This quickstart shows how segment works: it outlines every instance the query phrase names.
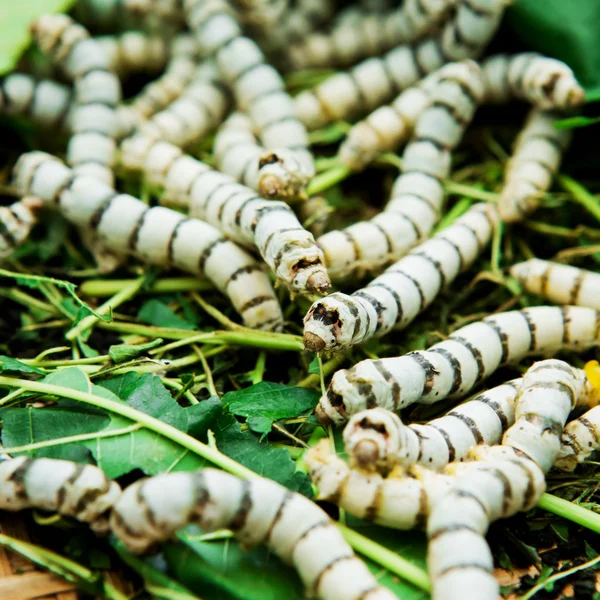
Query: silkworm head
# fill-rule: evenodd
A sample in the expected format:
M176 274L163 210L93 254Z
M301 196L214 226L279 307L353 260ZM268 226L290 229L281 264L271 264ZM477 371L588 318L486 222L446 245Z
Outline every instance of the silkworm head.
M258 188L261 195L266 198L279 198L287 200L306 198L305 188L312 174L306 171L290 150L280 149L261 156L259 160L259 175Z
M340 293L335 293L314 303L309 310L304 319L304 340L306 349L316 352L335 350L349 345L352 341L352 334L357 317L352 298Z

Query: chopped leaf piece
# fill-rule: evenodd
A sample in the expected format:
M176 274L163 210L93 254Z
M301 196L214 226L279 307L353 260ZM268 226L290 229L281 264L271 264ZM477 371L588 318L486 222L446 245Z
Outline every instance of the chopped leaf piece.
M45 375L44 371L32 366L28 365L17 360L4 355L0 355L0 372L6 372L32 374L36 374Z
M157 299L152 299L145 302L138 313L138 318L145 323L160 327L184 329L192 330L196 328L195 324L179 316L165 303Z
M159 346L163 343L163 339L159 338L147 343L135 345L122 344L110 346L108 352L111 359L114 363L119 363L136 358L144 354L149 350L153 349Z

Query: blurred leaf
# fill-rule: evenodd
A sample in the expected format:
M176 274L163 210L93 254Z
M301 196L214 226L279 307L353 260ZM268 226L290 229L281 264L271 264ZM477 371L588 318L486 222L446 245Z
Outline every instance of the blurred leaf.
M598 41L600 17L600 2L596 0L516 0L514 4L507 12L507 20L519 37L535 50L564 61L571 66L584 86L589 90L600 86L600 45Z
M280 419L297 417L316 406L320 395L313 390L270 382L261 382L242 390L230 392L224 395L222 401L223 405L233 414L247 417L249 427L258 433L267 433L271 431L272 423Z
M143 344L134 345L122 344L110 346L108 352L109 356L114 363L119 363L136 358L144 354L148 351L161 345L163 341L160 337L150 342Z
M74 0L22 0L15 2L4 0L0 3L0 75L5 73L12 69L20 56L30 42L30 36L29 29L31 22L43 14L53 12L65 12L74 4Z
M179 316L165 303L157 299L152 299L145 302L142 306L138 314L138 318L145 323L160 327L184 329L192 330L196 328L195 324Z
M0 372L24 373L27 374L39 374L44 375L43 371L34 367L21 362L17 360L4 355L0 355Z

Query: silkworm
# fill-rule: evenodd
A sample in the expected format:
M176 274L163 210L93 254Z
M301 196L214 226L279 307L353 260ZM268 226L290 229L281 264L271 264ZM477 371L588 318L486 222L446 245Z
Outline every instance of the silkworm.
M324 511L305 497L290 491L275 482L261 478L243 480L218 470L206 468L192 473L169 473L142 480L126 488L112 511L110 521L113 532L134 553L146 552L159 543L170 539L180 529L191 523L198 525L204 532L224 528L231 530L246 549L263 543L283 561L295 567L307 590L307 595L329 600L392 600L396 596L379 584L361 560L356 557L338 529Z
M300 93L294 100L295 113L308 129L317 129L332 121L347 119L376 108L447 62L477 57L497 30L507 0L459 0L456 14L443 27L441 32L415 44L401 44L380 58L370 58L358 64L349 71L336 74L312 90Z
M254 41L243 36L239 26L224 0L185 0L184 5L189 26L195 34L201 51L205 57L214 56L221 72L233 91L239 108L248 113L267 151L259 164L261 168L266 168L273 188L280 188L282 196L291 193L286 189L287 179L278 180L278 173L270 167L279 163L278 149L285 148L294 153L299 168L297 178L307 183L314 173L313 158L308 148L309 142L305 127L293 116L293 104L286 91L283 79L275 69L266 63L263 53ZM298 195L303 197L303 189Z
M417 0L408 0L399 7L384 13L371 12L352 7L341 13L328 31L312 33L296 44L290 45L288 58L291 68L295 70L318 67L327 68L349 66L364 58L378 55L397 45L413 42L432 30L447 14L455 0L431 0L424 2Z
M77 175L89 175L111 185L114 179L112 169L115 159L116 147L114 139L117 135L118 125L115 109L121 97L121 88L119 79L109 69L109 61L101 46L89 36L87 30L65 15L44 15L32 24L32 32L41 49L50 55L54 62L60 66L67 76L74 81L75 91L75 105L70 116L70 124L73 132L67 147L67 161L73 168Z
M474 62L468 60L446 65L436 73L436 82L431 92L431 105L423 110L416 123L413 138L403 152L402 172L395 182L390 201L382 212L369 221L359 222L344 229L327 233L319 238L318 243L323 250L329 272L334 279L365 271L376 272L403 256L420 239L428 237L441 210L444 196L443 182L450 174L451 152L458 144L475 111L477 102L481 99L483 88L480 70Z
M41 202L34 197L25 197L9 206L4 206L0 207L0 260L4 260L10 256L16 248L22 244L28 237L33 227L37 221L36 212L41 206Z
M430 510L449 490L453 481L453 477L417 466L413 467L406 472L391 473L386 479L377 473L357 468L353 469L343 460L333 453L327 440L321 440L317 445L309 449L305 456L305 461L311 478L318 490L318 499L333 502L351 514L386 527L405 530L424 526Z
M37 80L28 74L14 73L5 77L0 83L0 114L5 114L12 117L17 116L24 116L29 118L35 123L48 128L65 128L68 120L68 116L72 101L70 88L62 84L47 79Z
M164 68L169 54L168 46L163 37L144 33L140 31L129 31L119 34L100 36L93 38L101 46L108 59L108 68L122 77L133 72L142 72L155 73Z
M530 113L523 129L517 139L513 153L505 171L505 181L498 204L499 214L504 221L510 222L520 220L538 207L541 195L550 188L554 176L559 168L562 156L571 139L571 131L566 129L557 129L553 124L563 116L555 113L533 109Z
M554 262L537 259L533 259L513 265L510 270L510 274L514 277L528 293L539 295L557 304L566 305L564 304L584 306L600 310L600 275L594 272Z
M428 546L427 565L432 584L432 600L496 600L500 597L498 584L493 573L493 556L484 537L491 522L533 508L545 490L545 479L542 471L532 460L514 455L508 460L497 459L474 466L461 465L452 487L433 507L427 524Z
M237 183L229 176L214 170L166 142L156 142L151 138L140 134L122 142L122 160L125 167L132 169L141 169L149 180L165 188L165 198L172 200L189 207L190 215L201 219L222 230L228 237L245 245L256 246L266 262L279 278L295 293L325 293L330 284L323 262L323 257L311 234L303 229L290 207L285 203L264 200L252 190Z
M495 55L482 62L482 70L485 82L485 102L499 104L506 103L515 98L527 101L542 110L565 109L581 105L584 100L584 91L577 81L572 70L563 62L531 52L513 55Z
M302 196L312 173L304 170L304 164L298 162L296 153L284 147L269 153L258 142L253 132L250 118L241 112L234 112L219 129L215 138L214 147L215 160L219 169L245 185L257 191L265 198L277 198L289 200Z
M81 227L88 227L95 231L108 249L121 256L134 255L149 264L176 267L193 274L204 274L221 291L227 295L247 326L257 328L278 329L282 323L281 309L267 275L250 255L232 242L224 238L214 227L197 219L186 218L178 212L164 207L148 207L145 203L127 194L120 194L111 187L91 177L78 176L53 156L40 152L30 152L21 156L14 169L15 184L21 193L38 197L50 207L58 208L69 222Z
M331 351L361 343L374 336L382 336L395 327L405 327L432 302L443 287L449 285L460 272L470 267L491 238L495 216L493 210L483 202L474 206L451 225L416 247L362 289L349 296L339 291L313 303L304 319L304 343L306 348L314 352ZM424 177L418 172L416 178L440 185L437 179ZM387 216L391 220L393 213Z
M143 133L168 142L181 147L188 145L202 138L218 125L223 120L229 105L229 94L221 79L219 72L213 61L207 59L196 70L194 76L179 98L175 100L163 110L155 114L150 120L141 124L139 128Z
M530 354L549 354L568 348L580 350L597 345L600 340L600 314L593 309L572 306L560 307L538 306L519 311L499 313L456 330L444 341L424 351L412 352L400 357L361 361L349 370L340 370L334 374L326 395L321 398L317 407L317 414L321 422L341 424L354 414L369 407L381 406L395 412L415 402L432 403L448 397L461 397L496 370L500 364L515 363Z
M70 461L45 458L31 459L23 456L0 461L0 510L17 511L30 508L56 512L86 523L96 532L105 534L108 530L108 513L120 496L121 488L116 482L109 480L101 469L91 465L81 465Z
M600 406L595 406L576 419L567 424L561 436L561 449L557 460L554 465L554 468L565 471L573 471L578 464L585 461L592 453L600 447Z

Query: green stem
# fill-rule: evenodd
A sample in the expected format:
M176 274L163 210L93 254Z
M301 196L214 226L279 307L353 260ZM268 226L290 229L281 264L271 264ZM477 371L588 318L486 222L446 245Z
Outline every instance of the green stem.
M326 362L322 364L322 375L325 377L330 375L334 371L348 358L347 355L340 353L335 356ZM317 385L320 383L321 373L317 374L311 374L296 384L299 387L312 387Z
M518 599L521 600L528 600L533 597L538 592L554 582L566 577L580 570L587 569L600 562L600 555L591 560L567 570L557 573L543 580L532 588L525 594Z
M143 286L146 276L141 277L132 281L100 306L96 312L100 315L112 314L112 310L134 297ZM99 320L97 316L93 315L89 315L80 321L77 325L67 332L65 336L67 340L72 341L94 326Z
M541 498L537 506L552 513L585 527L597 533L600 533L600 515L579 505L550 494L545 493Z
M199 334L193 331L173 328L163 328L132 323L110 323L100 322L98 326L104 329L126 333L132 333L152 338L160 337L166 339L181 340L183 343L177 345L169 344L169 350L186 344L199 342L206 344L227 344L277 350L300 351L304 349L301 337L289 334L274 333L248 329L236 331L225 331L219 330L212 332ZM168 347L164 346L161 350L165 351Z
M33 309L35 309L52 314L57 314L55 307L17 289L9 288L10 289L0 290L0 296L5 297L13 301Z
M447 212L434 229L434 234L441 230L450 225L455 221L469 209L472 204L472 200L469 198L463 198L458 202Z
M103 595L110 600L128 600L128 597L103 579L98 580L98 574L67 558L49 550L0 533L0 545L8 548L37 564L48 569L69 581L87 583L96 588L100 585Z
M565 175L559 175L557 179L560 186L565 190L571 193L574 199L579 203L599 221L600 221L600 201L594 196L583 186L571 178Z
M325 171L316 175L310 182L307 187L306 191L309 196L319 194L332 187L347 178L351 174L351 170L344 165L337 165Z
M431 588L427 572L394 552L380 545L347 526L338 523L338 526L347 542L359 553L387 569L392 573L404 579L419 588L425 591L430 591Z
M171 293L193 291L201 291L214 290L214 286L207 280L190 277L182 277L180 278L168 278L156 280L144 293ZM130 279L122 279L120 280L90 280L81 284L79 288L80 293L87 296L98 297L106 297L116 294L136 280Z
M142 428L142 424L136 424L124 428L90 433L64 437L20 446L6 448L2 448L2 451L7 454L23 452L29 452L48 447L52 447L96 439L124 435L133 432Z
M452 194L461 195L470 198L492 203L496 203L498 200L498 195L499 194L479 189L475 187L450 181L446 181L444 185L447 192Z

